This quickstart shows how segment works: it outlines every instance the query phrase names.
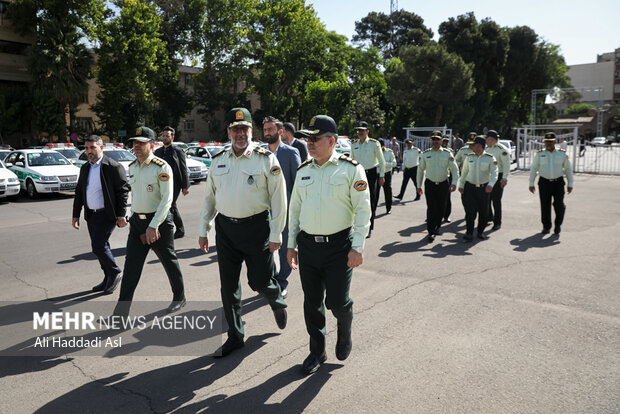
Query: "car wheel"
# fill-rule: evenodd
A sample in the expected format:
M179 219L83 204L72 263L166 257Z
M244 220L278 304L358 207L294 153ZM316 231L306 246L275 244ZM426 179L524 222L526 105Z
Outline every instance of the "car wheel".
M17 202L19 198L19 192L18 194L7 197L7 200L13 202Z
M34 184L30 179L28 182L27 180L27 193L29 198L33 199L37 198L38 194L38 193Z

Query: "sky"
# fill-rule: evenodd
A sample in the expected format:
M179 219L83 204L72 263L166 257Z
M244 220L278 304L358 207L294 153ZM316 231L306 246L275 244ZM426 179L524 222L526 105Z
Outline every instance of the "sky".
M596 62L597 54L611 52L620 47L620 0L516 0L398 0L398 8L415 13L424 19L424 24L432 30L437 41L438 26L449 18L473 11L478 21L488 17L500 25L508 27L521 26L529 26L546 41L560 46L563 55L567 64L572 65ZM307 0L306 4L312 4L319 18L325 25L327 29L351 38L355 32L355 23L373 11L390 14L390 0Z

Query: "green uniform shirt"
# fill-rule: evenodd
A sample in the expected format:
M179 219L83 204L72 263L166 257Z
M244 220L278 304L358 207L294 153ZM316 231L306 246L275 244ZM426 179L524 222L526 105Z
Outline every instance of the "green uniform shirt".
M452 152L442 147L435 151L430 148L423 152L421 156L416 179L418 188L422 188L423 179L425 174L427 179L434 182L442 182L448 179L450 172L452 176L452 185L456 185L458 181L458 168L452 155Z
M137 214L156 213L148 226L157 229L167 216L173 199L173 177L171 167L162 159L155 156L151 153L143 163L140 163L137 158L129 165L129 183L131 187L132 200L131 201L131 212Z
M403 152L403 168L411 168L415 167L419 165L419 159L422 152L420 149L414 146L410 149L405 149Z
M491 154L484 152L479 156L472 152L465 157L459 188L464 188L466 182L476 185L488 183L487 186L494 186L497 180L498 173L497 162Z
M464 160L467 155L473 151L468 147L470 146L465 146L461 148L460 148L456 155L455 156L455 163L456 161L458 167L461 168Z
M571 164L565 150L557 149L551 152L550 152L545 149L537 152L531 165L529 185L533 187L537 172L542 177L548 179L555 179L566 175L567 179L567 186L572 188L574 179Z
M380 144L378 141L372 138L367 138L362 144L361 140L351 143L351 158L360 163L365 170L368 170L379 166L379 177L384 177L385 169L385 162L383 154Z
M396 167L397 163L397 162L392 149L388 148L384 148L383 153L385 161L385 172L391 172L394 167Z
M279 164L275 155L260 147L254 142L250 142L244 153L237 157L231 147L224 150L214 156L206 182L206 193L202 211L199 232L199 237L206 237L212 225L212 221L217 212L232 218L246 218L260 213L266 210L271 210L269 242L281 243L281 234L286 222L286 188L284 178Z
M502 179L507 179L510 172L510 160L509 149L501 143L497 143L496 145L486 147L485 151L493 155L498 163L498 173L502 173Z
M317 165L314 159L306 161L299 167L291 197L289 208L289 229L288 248L297 248L297 235L302 230L309 234L318 235L328 235L336 233L349 227L353 227L353 234L352 247L361 250L364 246L365 238L369 231L371 214L370 197L365 171L361 165L345 156L341 156L334 151L328 161L321 166Z

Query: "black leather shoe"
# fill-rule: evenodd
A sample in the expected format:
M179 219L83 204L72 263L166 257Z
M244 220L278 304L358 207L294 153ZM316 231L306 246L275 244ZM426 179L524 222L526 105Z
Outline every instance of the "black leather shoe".
M92 287L92 291L95 292L103 291L105 290L106 282L107 279L103 279L105 280L103 281L97 285L96 285Z
M222 347L217 350L213 356L216 358L220 358L224 357L228 355L234 351L243 347L244 345L244 340L234 339L229 337L223 345Z
M403 196L402 195L398 195L394 197L395 199L402 200Z
M167 313L172 313L177 311L184 307L186 304L186 300L185 298L179 301L173 301L169 307L166 309Z
M546 228L542 228L544 229L540 232L543 234L548 234L550 233L550 229Z
M428 242L433 242L435 240L435 236L433 234L429 234L427 237Z
M287 289L283 289L281 290L281 294L284 300L285 299L286 299L288 295L288 291Z
M105 287L104 294L112 294L117 287L121 280L121 273L119 273L112 279L108 280L108 282Z
M326 361L327 357L324 351L323 354L317 358L315 355L311 354L305 359L302 365L302 370L305 375L309 375L315 372L319 369L321 364L322 364Z
M485 240L489 239L488 238L488 236L484 235L486 234L480 232L480 233L477 234L478 239Z
M386 211L386 215L392 214L391 213L391 209L390 209Z
M416 201L420 200L420 195L417 195L415 199L413 200Z
M449 218L445 218L444 221L446 223L451 223L451 219Z
M281 329L285 328L287 324L287 313L286 308L276 308L278 309L273 309L274 316L278 327Z
M184 231L180 230L177 230L174 234L174 239L176 239L183 238L185 234Z
M371 237L371 231L370 229L366 237L367 239Z
M442 235L442 233L438 228L434 233L435 237L436 236Z
M554 233L554 234L558 235L556 234L560 234L561 230L561 226L557 225L559 226L555 226Z
M352 341L350 335L340 335L339 333L335 351L335 353L338 360L342 361L347 359L352 349Z
M495 224L492 229L493 230L499 230L501 228L501 224Z
M464 237L463 237L466 242L471 242L473 239L472 235L468 234L465 234Z

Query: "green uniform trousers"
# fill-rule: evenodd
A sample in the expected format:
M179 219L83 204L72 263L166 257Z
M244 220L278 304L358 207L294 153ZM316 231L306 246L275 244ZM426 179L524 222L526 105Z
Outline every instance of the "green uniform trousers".
M244 335L244 328L241 316L242 309L240 275L242 264L245 260L249 286L266 297L272 309L288 307L281 295L280 288L275 278L275 268L274 255L269 250L269 216L267 211L245 219L234 219L218 214L215 219L216 237L216 246L221 286L221 295L224 313L228 326L228 337L243 341Z
M325 350L325 337L326 333L325 308L330 309L337 320L338 332L344 335L350 335L353 316L353 301L350 297L349 293L353 269L347 265L349 252L351 248L351 237L346 229L340 237L328 237L329 241L325 242L316 242L315 237L304 232L300 232L297 238L298 244L299 271L304 293L304 315L307 331L310 337L310 352L318 358Z
M131 301L138 283L140 279L148 252L152 249L162 264L168 277L173 294L173 301L179 301L184 299L184 285L181 271L174 248L173 227L172 217L170 213L159 227L160 237L157 241L151 244L141 244L140 235L145 233L155 213L144 214L145 219L140 219L138 214L133 214L129 221L130 229L126 249L126 256L120 292L119 301Z

